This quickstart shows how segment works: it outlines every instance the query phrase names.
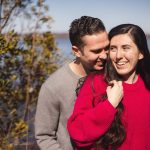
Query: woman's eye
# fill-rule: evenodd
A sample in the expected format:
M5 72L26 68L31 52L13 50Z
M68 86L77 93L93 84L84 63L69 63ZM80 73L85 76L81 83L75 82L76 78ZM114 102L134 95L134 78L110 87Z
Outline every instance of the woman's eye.
M113 47L110 47L110 51L116 51L117 49Z
M122 48L126 51L130 49L130 47L124 47Z

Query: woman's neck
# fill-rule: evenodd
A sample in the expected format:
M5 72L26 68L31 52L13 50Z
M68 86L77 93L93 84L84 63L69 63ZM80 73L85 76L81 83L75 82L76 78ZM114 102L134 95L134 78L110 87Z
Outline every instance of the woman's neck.
M138 77L139 76L135 73L137 72L133 72L131 75L123 77L125 83L132 84L133 84L137 81Z

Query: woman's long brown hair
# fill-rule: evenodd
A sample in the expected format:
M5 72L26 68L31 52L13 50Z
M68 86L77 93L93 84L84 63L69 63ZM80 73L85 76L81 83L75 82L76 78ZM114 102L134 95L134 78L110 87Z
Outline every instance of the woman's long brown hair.
M148 49L147 41L146 36L144 32L139 26L132 24L122 24L113 28L109 33L109 40L111 40L114 36L122 34L128 34L136 45L139 51L143 54L144 58L138 62L136 72L140 75L144 82L145 86L149 91L150 89L150 65L150 53ZM104 133L96 143L96 148L99 149L100 147L105 150L106 150L110 149L115 150L124 142L126 135L125 129L121 121L121 115L124 108L122 103L121 101L117 108L118 111L110 127L106 133ZM108 56L108 60L106 66L106 81L113 80L113 79L118 80L119 80L119 76L116 72L112 65L110 60ZM105 97L108 95L104 94L106 95Z
M95 146L97 150L101 148L101 149L105 150L112 149L110 150L115 150L124 142L126 135L125 129L121 121L121 115L124 108L122 102L120 102L116 109L117 109L117 112L113 121L110 127L99 139L95 144ZM117 74L111 63L111 62L108 57L108 59L107 62L105 66L105 80L107 83L112 80L121 80L121 79ZM101 99L101 101L103 101L107 99L107 94L105 93Z
M110 148L111 150L115 150L122 144L125 139L126 135L125 129L121 121L121 115L123 110L123 106L122 102L120 102L117 108L117 112L113 121L109 129L96 141L95 146L97 150L101 149L100 148L104 150L108 150ZM105 80L107 83L112 80L121 80L121 79L116 72L109 59L108 57L107 63L105 65ZM86 78L82 78L80 82L78 84L76 91L77 96ZM107 95L105 92L101 98L100 98L99 102L104 101L107 99ZM94 94L96 92L94 86L93 79L91 82L91 88ZM94 97L92 101L93 103L93 107L95 107L97 102L95 102L95 98ZM92 73L93 75L99 73L98 71Z

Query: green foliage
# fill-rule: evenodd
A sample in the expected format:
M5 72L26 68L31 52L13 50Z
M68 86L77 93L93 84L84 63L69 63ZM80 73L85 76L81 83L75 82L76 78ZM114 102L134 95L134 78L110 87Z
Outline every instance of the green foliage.
M20 119L20 120L12 122L11 123L12 126L10 127L8 131L10 133L6 135L8 136L3 136L3 138L0 142L1 146L0 145L0 149L8 149L8 150L13 148L14 145L18 143L20 138L25 137L27 134L28 126L25 122L25 121ZM13 141L13 143L11 142L9 141Z
M41 28L42 22L44 26L44 24L49 23L50 17L45 16L44 10L46 11L49 9L44 5L43 1L39 0L36 6L32 6L32 10L30 11L30 15L29 19L33 21L32 16L36 21L33 33L20 34L16 33L13 29L6 32L7 26L2 26L5 24L1 24L0 43L0 105L0 149L12 149L15 144L19 144L23 140L27 141L29 135L30 125L33 124L34 116L29 113L34 114L35 109L38 95L41 85L49 75L57 69L57 65L56 64L58 60L57 52L57 48L55 44L55 40L53 35L50 31L43 33L36 32ZM16 8L20 7L25 6L25 0L23 5L20 0ZM8 1L2 6L7 6L12 2ZM26 7L23 7L24 9L28 7L26 2ZM2 29L6 29L4 34ZM1 22L4 21L1 17ZM13 14L9 13L13 16Z

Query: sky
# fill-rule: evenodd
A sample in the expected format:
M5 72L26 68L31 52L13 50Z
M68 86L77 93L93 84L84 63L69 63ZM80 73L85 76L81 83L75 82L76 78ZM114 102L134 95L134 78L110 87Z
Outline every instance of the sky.
M79 18L84 15L100 18L104 23L107 30L108 31L112 28L120 24L125 23L131 23L139 25L144 31L146 34L150 34L150 0L46 0L46 3L49 7L49 14L53 19L54 20L52 24L51 25L51 31L57 33L68 32L70 24L73 20Z

